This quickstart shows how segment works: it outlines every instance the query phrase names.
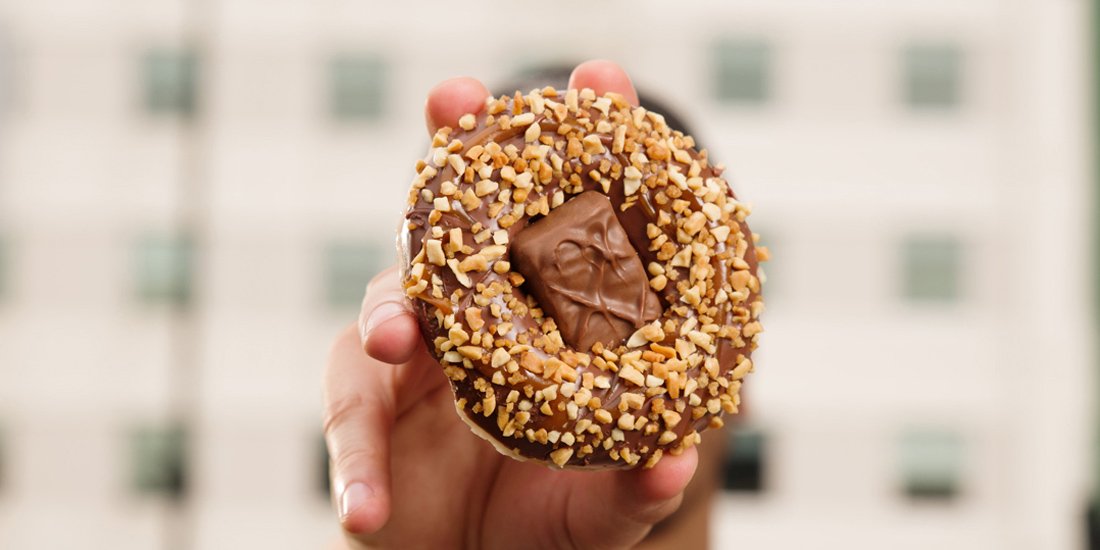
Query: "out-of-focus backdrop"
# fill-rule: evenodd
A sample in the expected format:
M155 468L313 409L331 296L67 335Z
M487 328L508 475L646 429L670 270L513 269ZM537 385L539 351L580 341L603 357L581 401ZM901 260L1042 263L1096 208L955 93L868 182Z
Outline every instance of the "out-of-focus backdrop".
M1072 549L1087 547L1096 456L1095 216L1093 85L1097 47L1094 0L834 0L466 2L367 2L344 0L0 0L0 549L315 549L335 535L320 426L320 373L329 342L355 316L365 281L393 259L393 233L416 160L426 149L421 110L426 92L437 80L465 73L495 85L543 66L605 56L625 65L643 92L673 107L728 170L737 192L756 206L751 221L776 258L766 266L767 333L747 390L752 409L735 431L713 527L715 548Z

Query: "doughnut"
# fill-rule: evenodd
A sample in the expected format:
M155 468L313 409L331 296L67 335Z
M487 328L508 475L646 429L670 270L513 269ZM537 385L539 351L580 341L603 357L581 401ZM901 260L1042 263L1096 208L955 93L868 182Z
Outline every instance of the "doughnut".
M768 255L745 223L751 207L737 199L722 176L723 166L712 164L691 137L668 127L660 114L632 106L617 94L596 95L592 89L560 91L550 88L489 99L480 113L461 116L456 127L437 130L427 157L417 163L398 240L402 282L427 346L449 379L460 418L504 455L568 469L653 467L665 453L676 455L700 441L702 430L723 426L722 414L738 412L742 379L754 369L751 357L762 329L759 319L763 306L758 266Z

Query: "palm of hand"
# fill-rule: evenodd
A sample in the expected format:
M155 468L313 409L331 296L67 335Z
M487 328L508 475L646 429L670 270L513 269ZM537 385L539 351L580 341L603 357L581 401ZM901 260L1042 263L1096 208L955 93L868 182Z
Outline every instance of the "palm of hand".
M636 516L614 514L615 498L615 492L636 490L626 479L638 477L638 472L598 472L556 471L540 464L512 460L496 452L491 445L474 434L455 412L451 390L437 363L423 352L392 370L394 387L399 389L391 445L393 460L391 466L393 502L389 521L381 531L360 540L370 545L445 548L528 548L535 547L568 548L622 547L638 541L644 534L654 510L641 510ZM604 522L608 516L626 524L609 528Z
M326 437L333 460L333 483L342 525L350 543L406 548L615 548L631 546L645 537L652 525L676 511L699 460L695 448L679 456L667 456L651 470L586 472L553 470L539 464L519 462L501 455L470 431L455 411L450 387L437 362L428 355L394 268L378 276L366 292L358 330L354 326L338 338L325 372ZM454 125L461 115L480 110L489 91L478 81L460 78L445 82L431 91L425 110L430 135L438 125ZM623 69L609 62L595 61L577 66L568 86L618 92L637 105L637 95Z

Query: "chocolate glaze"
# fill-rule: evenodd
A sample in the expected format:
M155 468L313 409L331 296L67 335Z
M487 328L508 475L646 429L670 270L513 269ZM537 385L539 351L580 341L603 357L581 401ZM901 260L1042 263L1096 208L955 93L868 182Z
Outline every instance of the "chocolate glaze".
M657 220L658 210L669 207L657 205L656 190L643 185L638 191L638 200L626 209L622 208L626 200L623 184L616 180L605 193L600 183L587 175L605 159L625 167L631 165L626 154L611 154L612 135L603 134L604 153L595 154L587 165L578 158L566 158L564 172L579 175L585 192L593 191L607 196L620 226L625 232L643 265L656 260L658 252L649 250L650 239L646 234L646 225ZM435 309L454 314L457 320L464 320L464 310L472 305L472 293L467 292L456 303L424 294L411 301L429 350L435 351L434 340L448 333L437 321ZM417 199L408 209L398 239L399 252L404 270L403 278L407 279L412 259L421 253L429 236L426 231L432 204ZM472 413L467 406L464 411L469 420L523 457L548 462L555 445L530 441L525 437L501 437L496 417ZM478 125L469 131L456 130L450 137L463 142L461 155L474 146L492 142L524 148L524 128L502 130L496 125L485 128L485 112L478 116ZM452 201L451 212L444 212L435 225L461 229L466 242L472 242L474 224L494 231L501 229L500 216L512 211L509 206L495 218L489 216L484 207L468 212L456 201ZM487 383L496 370L486 362L475 363L464 380L451 382L456 398L471 403L481 400L482 394L474 385ZM740 358L747 358L755 346L750 340L736 346L732 339L718 338L715 353L723 374L729 372ZM751 290L747 298L720 309L716 322L740 326L752 319L748 308L759 299L757 292ZM600 447L594 453L569 459L568 467L628 467ZM714 249L711 263L716 281L725 282L732 271L732 250L720 242ZM657 449L657 434L626 432L623 444L644 457ZM612 376L610 387L593 390L593 396L600 399L606 408L613 409L628 386L619 376ZM506 336L513 339L521 333L540 334L542 329L529 312L512 312L513 329ZM671 429L680 438L706 429L715 415L708 414L696 419L685 413L683 421ZM547 416L534 410L528 427L554 429L576 422L557 411ZM439 197L441 184L460 176L449 166L444 166L423 187ZM747 223L737 222L748 244L743 257L754 277L757 272L757 256ZM552 197L566 182L557 179L542 184L541 191L532 190L527 202L537 201L541 196ZM656 294L665 308L680 301L681 294L673 283ZM469 274L475 286L505 280L507 275L489 271ZM505 229L513 244L532 220L529 216L521 215L516 223ZM463 287L452 272L445 268L438 271L447 294ZM524 384L536 392L556 383L527 372ZM560 124L547 113L535 119L543 134L555 132ZM540 304L525 295L523 287L515 287L511 294L522 303ZM498 402L503 402L513 386L492 386ZM708 163L700 174L702 178L720 177L721 171ZM691 193L684 193L680 198L691 203L693 209L700 209L702 200ZM654 405L648 400L634 415L647 416ZM702 364L687 368L686 375L690 378L698 377ZM706 161L706 153L688 149L693 159ZM582 407L578 419L592 419L593 411ZM578 366L580 374L588 371L605 374L595 367ZM509 97L507 112L520 113L513 100ZM492 301L507 310L506 298L499 296ZM576 200L585 194L566 193L566 201ZM671 346L677 335L669 333L663 343ZM604 437L609 437L613 426L603 425ZM687 277L687 269L677 268L682 279ZM600 113L590 109L590 116L595 120ZM544 308L554 301L549 299L540 302ZM732 191L725 185L728 197L735 198ZM540 349L532 349L531 353L545 355ZM674 400L665 395L669 407ZM677 236L666 229L671 240Z

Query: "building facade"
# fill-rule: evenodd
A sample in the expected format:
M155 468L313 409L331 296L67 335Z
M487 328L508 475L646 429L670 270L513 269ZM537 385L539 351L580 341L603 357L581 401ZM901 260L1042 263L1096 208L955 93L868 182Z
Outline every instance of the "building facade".
M494 84L532 67L602 56L622 62L645 92L679 109L756 212L751 219L776 258L767 267L767 332L746 396L750 409L736 433L713 529L718 548L1078 548L1084 544L1084 513L1091 493L1094 390L1090 303L1089 3L1082 0L701 1L684 3L569 0L513 19L499 17L515 5L486 0L375 5L344 1L170 0L115 2L0 1L0 548L314 548L337 534L327 495L320 429L320 376L330 339L355 316L364 282L393 259L394 231L415 160L426 146L421 114L425 92L440 78L468 73Z

